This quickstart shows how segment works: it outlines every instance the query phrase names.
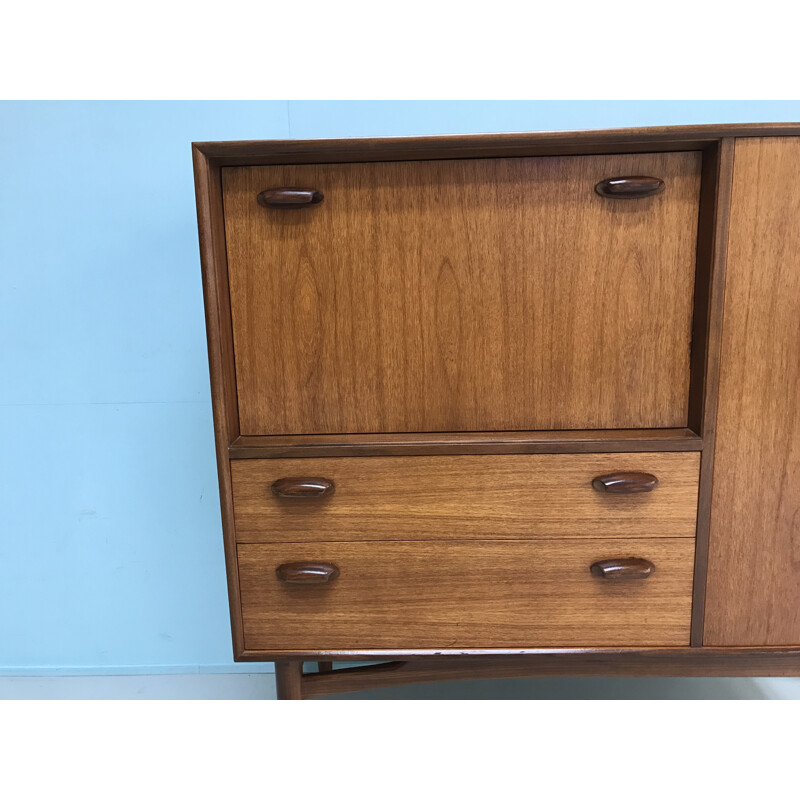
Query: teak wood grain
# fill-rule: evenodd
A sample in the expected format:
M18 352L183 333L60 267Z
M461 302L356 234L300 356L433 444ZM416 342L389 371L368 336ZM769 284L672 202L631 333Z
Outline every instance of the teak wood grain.
M536 542L486 541L271 544L242 544L238 546L245 645L250 650L431 647L632 646L665 645L684 646L689 644L694 541L690 539L595 539L575 541L541 540ZM341 574L329 585L296 586L279 581L274 570L286 562L321 561L336 564ZM617 581L594 577L589 570L594 562L625 557L645 558L656 566L653 574L645 580Z
M709 530L720 360L723 304L730 204L735 140L726 138L704 152L698 242L690 394L689 427L701 436L702 448L698 494L698 510L692 616L692 646L698 647L702 645Z
M695 537L699 453L614 453L610 454L537 455L238 460L231 463L237 540L242 542L446 539L562 538ZM333 496L301 499L277 497L271 489L273 482L290 476L312 475L334 481L336 489ZM630 471L653 473L659 485L651 492L628 495L596 491L591 482L600 475Z
M690 151L633 155L247 167L222 169L228 265L234 335L240 430L241 435L686 427L688 415L689 364L701 153ZM642 174L665 180L665 192L641 200L599 197L594 186L607 177ZM280 186L304 186L325 194L320 205L289 210L264 208L256 201L260 192Z
M800 645L800 255L800 138L766 138L736 142L730 226L709 549L704 645Z
M212 402L214 411L214 428L221 516L224 534L224 543L231 626L234 654L240 653L244 648L242 636L237 560L235 548L234 524L228 444L237 435L239 423L237 410L232 336L226 266L220 171L212 168L198 151L194 150L193 155L203 287Z

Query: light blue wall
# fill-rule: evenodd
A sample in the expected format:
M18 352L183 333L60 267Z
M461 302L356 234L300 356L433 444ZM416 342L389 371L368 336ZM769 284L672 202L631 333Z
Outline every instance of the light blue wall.
M232 665L208 378L190 152L192 140L423 134L724 122L800 120L800 102L534 102L528 103L456 102L36 103L0 103L0 442L0 670L8 674L225 671L255 667Z

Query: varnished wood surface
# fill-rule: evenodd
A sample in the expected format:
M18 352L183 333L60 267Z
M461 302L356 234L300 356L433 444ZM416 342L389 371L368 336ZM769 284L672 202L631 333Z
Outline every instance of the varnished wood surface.
M728 137L800 136L800 122L713 125L661 126L616 129L443 136L292 140L197 142L192 147L216 165L331 163L341 161L373 161L435 159L450 159L578 154L655 152L666 150L688 150L715 146L720 139Z
M307 661L315 661L321 658L344 662L353 661L412 660L431 661L446 659L452 662L469 658L496 659L523 657L536 660L541 656L569 659L582 659L588 664L595 658L614 659L621 661L620 669L624 670L625 656L646 656L652 663L668 659L675 663L683 662L690 668L711 662L724 663L733 669L739 660L754 669L760 658L764 676L778 674L770 671L782 662L788 666L794 658L800 672L800 648L756 647L657 647L559 647L499 648L373 649L354 650L350 649L271 651L245 650L240 654L239 661L273 661L277 659L301 659Z
M672 429L615 430L601 431L559 431L467 433L369 434L238 437L229 448L230 458L297 458L314 457L472 454L477 455L502 454L698 451L703 449L703 439L687 428Z
M240 460L231 462L237 537L240 542L444 539L563 538L694 537L699 457L697 453L634 453L627 454L422 457ZM302 501L277 498L269 488L275 480L308 469L335 482L337 492L331 497ZM596 492L591 483L596 476L619 470L640 470L656 474L660 485L650 493L619 495Z
M800 138L737 141L736 145L723 332L723 343L710 538L704 643L712 645L800 645Z
M234 655L240 653L244 647L242 636L238 578L228 445L238 435L238 416L234 370L233 343L228 293L222 208L222 195L219 170L211 168L205 158L196 149L193 153L205 316L207 329L207 340L220 504L223 532L232 638Z
M689 355L700 170L699 152L610 156L281 166L222 169L241 434L247 435L328 433L684 427L688 416ZM616 202L596 195L597 181L613 174L659 175L668 188L656 197ZM285 213L260 207L256 198L266 187L313 186L326 195L324 204Z
M304 699L305 694L303 684L302 686L303 677L302 673L303 667L303 662L295 660L280 660L275 662L276 692L278 700L297 700Z
M330 649L496 647L689 645L694 541L690 539L595 539L575 541L484 541L273 544L247 544L238 546L246 648L264 651ZM319 560L336 563L341 573L334 583L324 586L292 586L278 580L274 570L281 562ZM612 557L642 557L655 563L655 573L645 581L609 581L591 575L591 564Z
M689 427L702 436L703 446L701 456L692 616L692 646L702 646L709 530L722 330L722 309L724 297L731 189L733 174L734 139L723 139L714 148L704 151L700 217L698 231L697 266L690 389Z

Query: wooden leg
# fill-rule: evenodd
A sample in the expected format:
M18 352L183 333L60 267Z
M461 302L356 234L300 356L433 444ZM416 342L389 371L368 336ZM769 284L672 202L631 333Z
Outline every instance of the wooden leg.
M318 673L328 673L332 672L333 668L333 661L318 661L317 664L318 669Z
M295 660L289 660L285 661L275 661L275 668L277 695L277 700L302 700L303 696L302 685L303 661Z

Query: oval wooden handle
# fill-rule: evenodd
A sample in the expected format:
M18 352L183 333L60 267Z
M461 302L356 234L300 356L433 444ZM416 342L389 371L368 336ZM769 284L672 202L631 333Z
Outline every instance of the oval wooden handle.
M591 574L597 577L614 580L643 579L650 577L655 570L654 564L646 559L632 557L630 558L609 559L593 563L590 568Z
M263 191L257 196L257 200L260 205L270 208L300 208L321 203L325 197L319 190L290 187L280 187L278 188L271 188Z
M643 198L655 195L664 191L665 187L664 181L658 178L643 176L622 176L604 179L595 186L595 190L599 195L610 198L627 199Z
M329 583L336 579L340 573L339 569L335 564L329 563L292 562L279 565L276 569L276 575L283 582L297 584L322 584Z
M333 481L325 478L311 477L286 477L275 481L271 487L273 493L278 497L296 499L323 497L332 495L336 489Z
M649 492L655 489L659 483L657 477L649 473L641 472L618 472L596 477L592 482L593 488L598 491L609 493L627 494Z

